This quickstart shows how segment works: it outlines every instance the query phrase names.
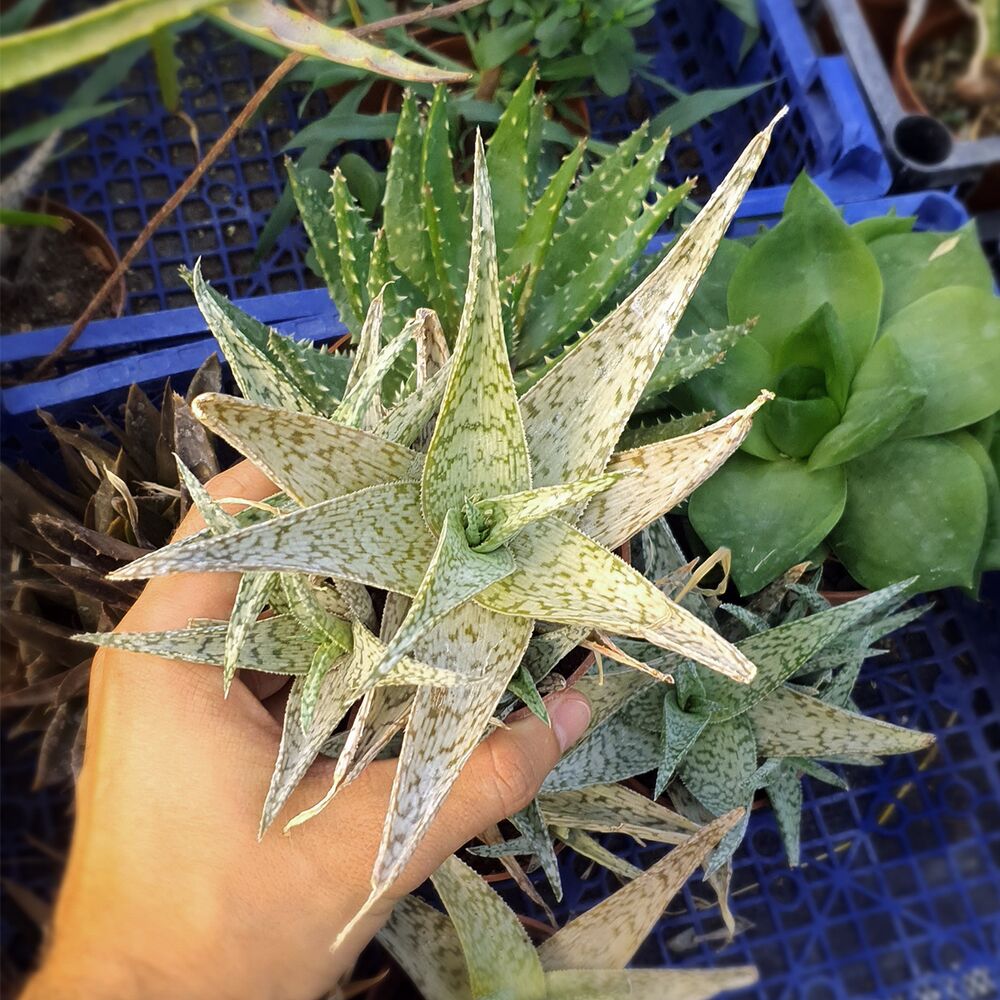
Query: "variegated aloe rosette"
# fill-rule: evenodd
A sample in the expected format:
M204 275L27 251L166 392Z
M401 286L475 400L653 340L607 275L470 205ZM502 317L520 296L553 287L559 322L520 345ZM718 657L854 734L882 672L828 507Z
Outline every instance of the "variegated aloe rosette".
M641 639L745 683L756 669L743 653L610 552L686 496L738 447L763 399L694 434L615 454L615 444L766 150L774 122L749 145L717 192L651 275L518 399L507 355L497 272L490 184L481 141L476 145L469 278L454 353L449 360L433 314L424 309L383 347L381 296L370 307L349 375L343 358L277 336L208 290L196 269L191 279L202 310L226 353L245 399L209 394L194 401L197 417L263 470L281 492L270 501L231 516L212 504L192 475L186 478L208 530L137 560L115 576L138 578L183 571L243 571L232 619L167 633L88 636L97 644L222 665L227 684L237 666L294 676L262 827L266 829L318 753L337 753L334 784L325 800L291 824L315 812L404 730L391 802L372 876L372 901L399 875L472 750L485 735L511 682L531 687L530 673L519 668L537 644L552 644L552 631L535 631L535 622L558 626L568 649L594 632ZM386 411L382 401L382 381L409 340L417 341L413 392ZM388 594L378 634L368 586ZM357 700L361 705L345 737L330 739ZM425 453L411 446L424 440L436 413Z

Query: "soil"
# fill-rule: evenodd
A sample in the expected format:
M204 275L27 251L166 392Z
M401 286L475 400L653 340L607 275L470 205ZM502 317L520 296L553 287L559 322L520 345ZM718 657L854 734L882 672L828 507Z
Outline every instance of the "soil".
M100 250L74 237L72 229L64 234L52 229L33 227L10 227L6 235L10 241L10 248L2 267L2 301L0 305L0 327L6 334L71 323L80 315L108 276L108 269ZM114 316L113 295L106 301L95 318Z
M975 26L971 20L964 19L957 31L931 37L917 46L909 56L907 68L914 89L933 116L942 122L953 134L962 139L976 139L1000 135L1000 102L976 104L963 100L956 91L955 84L966 72L975 44Z

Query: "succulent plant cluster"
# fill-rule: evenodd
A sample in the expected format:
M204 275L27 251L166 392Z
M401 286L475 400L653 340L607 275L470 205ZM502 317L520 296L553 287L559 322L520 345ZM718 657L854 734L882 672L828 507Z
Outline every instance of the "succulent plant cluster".
M219 664L229 681L237 666L286 673L294 678L262 827L270 825L302 775L356 704L361 705L340 745L332 796L402 730L392 804L372 878L373 900L402 870L472 750L486 734L513 677L531 685L521 662L536 642L534 622L562 627L573 645L595 633L639 638L745 683L756 673L751 661L709 625L679 606L611 551L702 483L745 438L755 406L693 434L621 453L614 450L641 392L768 146L770 128L754 139L727 179L657 268L520 397L509 364L487 153L476 146L468 275L452 354L432 311L418 308L398 333L387 320L389 289L381 285L368 306L353 360L282 339L210 291L196 269L190 277L197 300L230 362L244 399L204 393L192 405L202 423L254 462L281 491L270 501L230 516L209 500L194 475L181 474L206 520L206 531L141 558L112 576L120 581L179 571L237 570L244 574L230 622L195 622L177 633L89 635L100 644ZM405 348L412 344L415 364L391 395L388 383ZM630 657L626 661L663 683L665 675ZM369 588L386 595L378 622Z

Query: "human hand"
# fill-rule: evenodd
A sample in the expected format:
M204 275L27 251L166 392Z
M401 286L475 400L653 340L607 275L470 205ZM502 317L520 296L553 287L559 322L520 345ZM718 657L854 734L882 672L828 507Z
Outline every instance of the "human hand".
M25 1000L76 998L180 998L313 1000L335 985L388 916L395 901L418 885L451 853L492 824L526 806L564 749L581 737L591 712L583 695L567 690L547 699L552 729L530 716L494 733L475 751L405 873L332 954L329 946L366 901L396 764L377 761L337 796L323 813L284 836L273 831L257 842L257 827L278 744L285 678L243 672L224 701L219 669L104 648L95 657L91 678L87 745L76 797L76 825L47 955L27 989ZM229 574L182 574L151 580L118 631L150 631L184 627L192 617L227 619L239 578ZM207 485L212 496L263 499L275 489L259 471L244 461ZM330 787L334 761L320 759L292 795L288 816L315 803ZM203 520L192 510L177 532L181 538L203 528Z

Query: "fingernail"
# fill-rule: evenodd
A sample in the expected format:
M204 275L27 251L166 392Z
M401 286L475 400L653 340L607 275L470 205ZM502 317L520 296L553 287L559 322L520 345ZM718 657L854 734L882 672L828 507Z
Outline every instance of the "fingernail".
M578 741L588 727L591 716L591 706L586 697L580 692L572 690L564 692L545 700L553 730L562 753Z

